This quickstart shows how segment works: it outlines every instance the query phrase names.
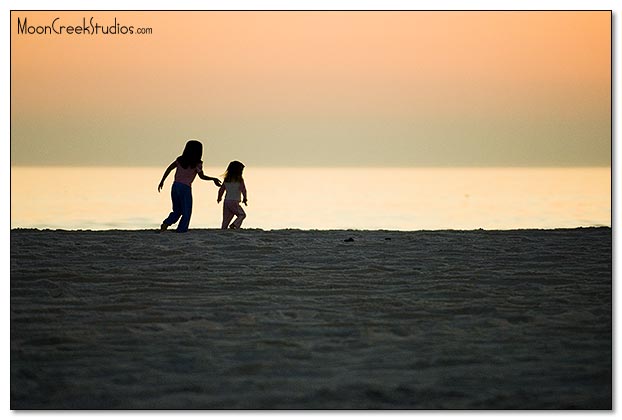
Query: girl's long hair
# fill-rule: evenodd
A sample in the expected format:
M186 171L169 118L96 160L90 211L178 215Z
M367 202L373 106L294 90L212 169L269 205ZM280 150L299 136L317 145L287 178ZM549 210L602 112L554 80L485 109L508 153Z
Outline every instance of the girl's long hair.
M203 148L202 143L196 140L189 140L186 144L184 149L182 155L177 158L177 160L184 169L191 168L196 168L201 161Z
M224 182L243 182L242 172L245 166L241 162L237 161L231 161L228 166L225 173L223 174L224 178Z

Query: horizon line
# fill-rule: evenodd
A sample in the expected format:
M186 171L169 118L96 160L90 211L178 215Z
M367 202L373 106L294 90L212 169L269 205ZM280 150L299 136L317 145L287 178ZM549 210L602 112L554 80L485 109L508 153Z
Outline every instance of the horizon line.
M252 164L253 168L304 169L354 169L358 168L363 169L502 169L512 168L521 169L557 168L561 169L578 168L612 168L612 163L608 164L572 164L568 165L558 164L536 164L532 165L520 164L497 165L493 164L468 165L464 164L454 165L444 164L434 165L430 164L418 165L382 165L378 164L362 165L345 164L341 165L280 165ZM112 168L159 168L167 164L139 164L135 165L117 164L93 164L89 165L81 164L59 164L53 163L35 164L10 163L11 168ZM220 167L219 165L209 165L204 162L202 166L211 168Z

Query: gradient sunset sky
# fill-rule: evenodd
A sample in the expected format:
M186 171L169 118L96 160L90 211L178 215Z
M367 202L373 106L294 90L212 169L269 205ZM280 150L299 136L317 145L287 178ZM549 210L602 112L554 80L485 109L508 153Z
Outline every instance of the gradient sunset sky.
M235 158L254 166L609 166L611 161L611 12L319 12L11 12L11 165L66 165L161 166L170 163L191 137L204 142L204 164L218 166ZM91 19L100 24L152 29L150 34L118 35L18 34L18 19L34 28L53 25L78 26Z

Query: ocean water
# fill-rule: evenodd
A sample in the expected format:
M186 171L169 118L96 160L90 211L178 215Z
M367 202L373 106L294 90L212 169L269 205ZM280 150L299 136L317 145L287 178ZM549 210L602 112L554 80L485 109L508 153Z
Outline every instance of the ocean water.
M560 228L595 226L611 226L611 169L603 168L265 168L248 166L245 171L249 203L245 209L248 216L243 227L265 229L317 229L404 230ZM92 230L157 228L171 210L170 190L174 174L169 175L162 192L158 193L157 186L165 168L145 167L127 168L97 167L11 167L11 228L88 229ZM217 189L214 184L197 179L193 185L193 209L191 228L219 228L222 213L221 206L216 203ZM205 174L219 177L223 168L205 168Z

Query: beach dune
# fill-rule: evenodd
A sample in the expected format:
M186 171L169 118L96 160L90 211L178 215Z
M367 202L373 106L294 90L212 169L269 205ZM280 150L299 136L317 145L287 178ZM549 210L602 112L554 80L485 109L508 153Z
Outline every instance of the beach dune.
M144 231L86 231L12 230L10 254L11 409L366 409L612 409L612 299L611 228L582 229L491 231L405 231L193 230L185 234Z

